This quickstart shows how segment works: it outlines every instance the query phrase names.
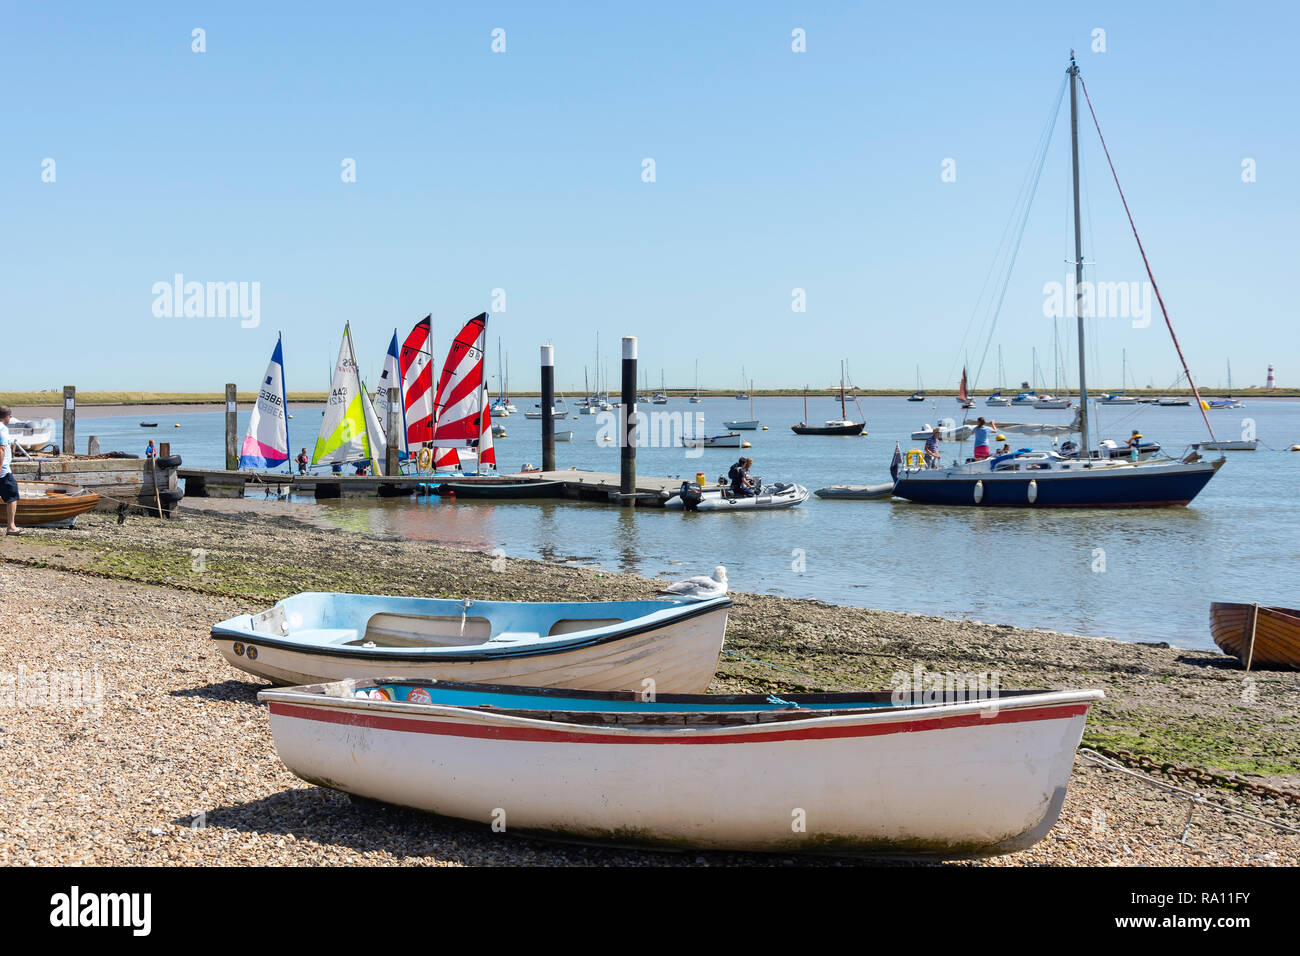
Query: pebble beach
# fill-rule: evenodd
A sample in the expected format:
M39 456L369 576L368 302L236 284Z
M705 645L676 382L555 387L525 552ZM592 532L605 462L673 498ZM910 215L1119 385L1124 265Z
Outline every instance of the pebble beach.
M300 781L279 763L258 691L268 685L228 667L208 637L211 623L307 589L519 600L648 598L663 582L563 562L516 559L324 527L312 506L285 502L187 501L171 522L92 512L71 529L38 529L0 544L0 584L5 594L5 622L0 634L0 679L13 689L0 699L0 864L143 865L853 865L859 860L713 853L665 853L541 842L406 810L354 805L347 796ZM1102 688L1107 696L1090 715L1082 746L1137 755L1267 785L1277 793L1300 792L1300 674L1264 671L1245 675L1233 658L1169 644L1148 645L737 592L724 652L711 692L785 692L889 688L892 675L913 670L997 673L1001 687ZM1199 783L1158 771L1150 780L1098 765L1080 751L1061 818L1046 839L1026 851L955 865L1136 865L1291 866L1300 864L1300 834L1271 824L1300 829L1300 801ZM81 679L78 700L53 700L48 685L72 673ZM1154 783L1200 794L1195 803Z

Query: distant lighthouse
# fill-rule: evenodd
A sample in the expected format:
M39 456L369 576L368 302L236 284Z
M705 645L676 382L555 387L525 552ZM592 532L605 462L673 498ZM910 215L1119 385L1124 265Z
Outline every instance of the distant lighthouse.
M1266 389L1275 389L1274 367L1270 364L1267 371Z

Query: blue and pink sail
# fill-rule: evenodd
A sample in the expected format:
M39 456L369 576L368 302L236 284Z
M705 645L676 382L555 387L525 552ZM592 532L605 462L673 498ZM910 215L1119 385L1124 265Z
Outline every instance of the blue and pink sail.
M271 360L266 370L241 448L239 468L277 468L289 462L288 415L281 342L278 338Z

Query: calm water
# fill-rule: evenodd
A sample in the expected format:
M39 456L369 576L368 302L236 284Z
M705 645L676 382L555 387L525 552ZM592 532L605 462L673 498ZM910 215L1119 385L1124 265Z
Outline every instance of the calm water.
M340 527L487 550L499 548L511 556L587 562L616 570L679 577L726 565L734 588L863 606L938 614L1138 640L1167 640L1184 647L1211 647L1207 621L1210 600L1256 601L1297 606L1300 596L1300 454L1262 448L1254 453L1228 453L1228 463L1188 509L1065 511L946 509L900 502L821 501L785 511L726 515L623 509L578 503L501 504L424 499L322 503L322 508ZM952 398L921 404L894 398L862 399L869 435L861 438L797 437L788 427L804 419L801 399L759 398L753 413L771 430L745 433L757 472L767 480L795 480L813 490L828 484L886 482L895 440L915 448L910 432L958 411ZM139 414L79 422L81 435L99 434L103 447L140 453L148 439L169 440L189 465L222 467L223 414L217 411L169 415L157 429L141 429ZM1101 408L1101 436L1123 440L1134 427L1175 453L1206 436L1196 408ZM1300 400L1253 400L1244 409L1210 412L1218 438L1238 438L1251 419L1262 442L1277 450L1300 441ZM681 448L639 449L638 470L646 476L722 475L739 454L735 449L705 450L700 457L686 458ZM571 416L556 427L575 430L573 443L557 445L558 465L617 472L618 451L596 445L597 416ZM504 421L509 436L495 442L503 471L540 461L540 424L518 414ZM714 398L694 406L677 399L655 410L704 415L707 435L724 431L722 420L749 417L748 403ZM320 410L303 406L290 424L294 450L314 444ZM1022 421L1066 422L1070 413L1017 408L985 409L976 413ZM837 399L809 399L809 418L815 422L840 415ZM1022 438L1014 447L1044 442Z

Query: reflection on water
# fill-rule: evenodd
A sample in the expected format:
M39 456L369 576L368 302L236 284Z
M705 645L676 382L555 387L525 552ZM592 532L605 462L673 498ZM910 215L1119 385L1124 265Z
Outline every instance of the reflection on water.
M566 502L501 503L424 498L322 502L321 515L338 528L547 560L594 562L611 569L678 578L726 565L735 589L1141 640L1167 640L1187 647L1211 647L1207 623L1210 600L1256 601L1294 606L1300 583L1300 454L1263 451L1228 455L1228 463L1189 509L1066 511L929 507L902 502L812 500L797 509L768 513L695 514ZM795 437L788 426L803 419L802 400L758 398L754 412L771 430L746 433L758 472L769 480L793 479L809 487L885 480L896 440L906 452L911 431L957 412L951 399L917 404L894 398L863 399L870 434L863 438ZM1122 439L1132 427L1179 455L1186 443L1205 437L1197 409L1137 407L1103 410L1099 436ZM1285 447L1300 440L1300 401L1257 401L1240 410L1211 413L1219 437L1235 438L1248 418L1268 446ZM680 448L646 448L637 454L640 474L687 477L724 474L740 452L716 448L688 458ZM221 412L181 414L182 427L169 437L188 463L219 467L223 453ZM561 466L617 472L618 450L595 445L596 416L573 419L574 442L556 447ZM515 415L496 447L503 469L539 458L540 424ZM106 449L144 444L134 419L96 419L94 429ZM703 413L705 434L717 433L740 404L714 398L697 407L674 401L667 409ZM1069 412L980 408L979 414L1016 413L1017 420L1066 421ZM808 414L814 420L838 415L838 400L810 398ZM302 414L292 423L294 447L311 443ZM958 450L948 442L945 458Z

